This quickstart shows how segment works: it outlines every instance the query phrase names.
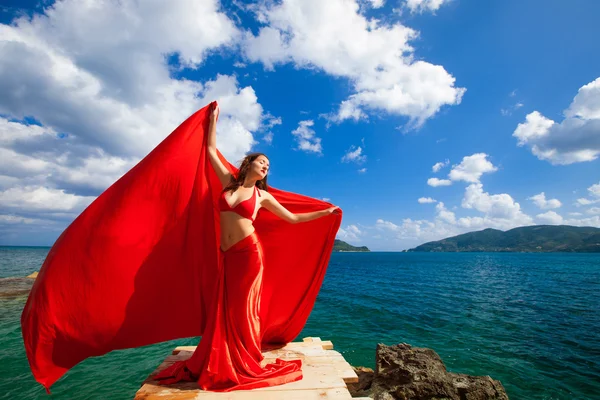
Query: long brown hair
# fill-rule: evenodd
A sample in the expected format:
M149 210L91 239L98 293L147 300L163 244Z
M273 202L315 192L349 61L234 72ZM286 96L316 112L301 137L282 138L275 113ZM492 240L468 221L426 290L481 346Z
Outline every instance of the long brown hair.
M251 153L245 156L240 165L238 171L237 176L232 175L229 183L224 189L224 191L230 191L234 192L238 187L242 185L245 179L251 164L257 158L262 155L268 158L264 153L257 152ZM268 175L266 175L263 179L257 180L255 186L263 190L268 191L267 179Z

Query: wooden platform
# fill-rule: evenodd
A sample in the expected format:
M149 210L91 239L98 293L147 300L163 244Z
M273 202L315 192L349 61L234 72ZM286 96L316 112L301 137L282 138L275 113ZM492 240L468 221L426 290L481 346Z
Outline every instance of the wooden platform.
M222 400L226 399L241 400L298 400L353 399L345 384L358 382L358 377L350 365L339 352L333 350L333 343L314 337L307 337L301 342L292 342L281 348L262 353L265 357L261 365L274 362L276 358L289 359L302 359L303 380L277 386L247 390L222 393L204 391L198 388L196 382L187 382L164 386L157 385L149 376L136 394L135 400L151 400L164 399L189 400L193 399L206 400ZM167 357L161 364L150 376L165 368L175 361L190 358L196 346L179 346L173 350L173 354ZM368 397L355 399L370 399Z

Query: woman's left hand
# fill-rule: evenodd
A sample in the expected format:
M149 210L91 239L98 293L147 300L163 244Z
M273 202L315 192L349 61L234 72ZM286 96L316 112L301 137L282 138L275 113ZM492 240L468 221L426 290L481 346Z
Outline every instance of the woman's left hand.
M338 206L334 206L332 207L331 207L325 210L328 211L330 214L333 213L337 210L339 211L337 213L341 212L338 210L340 210Z

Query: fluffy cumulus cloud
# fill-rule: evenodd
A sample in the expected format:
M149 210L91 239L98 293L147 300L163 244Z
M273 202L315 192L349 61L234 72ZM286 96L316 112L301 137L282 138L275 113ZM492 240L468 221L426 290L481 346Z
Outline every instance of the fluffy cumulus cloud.
M102 191L134 165L190 114L213 99L219 100L222 112L219 124L218 145L229 160L236 161L255 144L253 132L261 132L282 121L264 112L252 87L240 87L234 76L219 75L200 82L174 78L168 59L177 61L175 68L196 68L213 52L234 46L243 35L215 0L180 0L168 2L114 2L62 0L47 7L42 13L18 18L8 25L0 23L0 168L0 241L17 237L19 224L33 232L43 225L58 232ZM172 21L177 21L177 29L173 29Z
M371 229L387 233L383 237L387 241L387 245L391 247L408 248L429 241L438 240L448 237L468 232L491 228L506 230L521 226L534 225L534 219L522 211L519 204L508 194L491 194L484 191L481 183L470 184L466 189L462 202L462 207L467 211L475 212L476 215L459 216L441 201L436 204L434 217L430 220L425 219L419 220L406 218L399 224L379 218Z
M366 0L369 5L373 8L380 8L384 6L385 2L385 0Z
M536 215L536 220L541 224L555 225L559 225L563 223L563 217L554 211L548 211L545 213L543 213Z
M483 190L483 185L479 183L469 185L466 189L462 204L462 208L473 209L484 213L488 217L507 220L509 225L512 223L530 223L531 219L522 213L519 203L515 202L513 198L508 194L497 194L491 195Z
M435 178L430 178L427 180L427 184L430 186L434 187L441 186L448 186L452 184L452 181L447 179L441 179L437 178L433 177Z
M436 114L442 106L459 104L466 89L455 86L455 78L441 66L417 59L409 42L418 36L417 32L399 23L389 24L361 15L359 3L354 0L284 0L258 8L259 21L264 23L256 35L250 32L245 33L243 48L248 60L263 63L267 69L273 69L276 64L292 63L299 68L319 69L333 76L347 78L355 91L329 117L331 121L339 122L349 119L356 120L367 117L368 113L377 111L409 118L409 127L417 127Z
M453 181L463 181L473 183L477 183L483 174L497 171L497 168L487 159L488 155L484 153L478 153L464 157L460 164L453 166L453 167L448 176Z
M538 194L530 197L527 199L533 201L539 208L544 209L552 209L561 207L562 203L557 199L546 199L545 193L543 192L542 192Z
M350 241L355 242L359 240L363 232L356 225L352 224L347 226L344 228L340 227L336 236L339 240Z
M427 219L417 219L405 218L398 223L382 218L377 219L373 226L362 226L361 241L366 242L370 239L376 239L374 248L401 250L419 245L425 242L439 240L464 233L491 228L505 231L513 228L538 224L600 227L600 207L590 205L600 202L600 182L587 187L589 196L578 200L586 200L581 212L569 212L567 218L550 209L563 206L558 199L547 199L544 192L527 198L540 208L549 210L531 217L525 213L518 202L508 193L491 194L485 191L481 183L472 183L465 188L461 204L462 212L456 211L458 207L447 207L443 201L437 201L434 217ZM435 203L435 199L423 197L418 199L419 203Z
M562 122L556 122L544 116L539 111L534 111L526 116L525 122L519 124L512 135L517 138L519 146L529 146L533 154L541 160L546 160L553 164L559 164L564 165L578 162L591 161L596 159L600 153L600 78L597 79L581 87L570 105L564 112L565 117Z
M292 131L297 143L297 149L308 152L314 152L312 153L322 154L321 138L316 136L316 132L312 128L314 125L314 121L310 120L299 121L299 127Z
M35 212L39 211L46 213L64 215L64 213L70 213L75 216L91 203L96 198L93 196L80 196L68 193L63 190L55 189L51 189L39 186L25 186L23 187L13 187L0 192L0 203L4 209L13 209L22 212Z
M586 198L578 198L575 204L578 206L585 206L594 204L600 202L600 181L599 183L591 185L591 186L587 188L587 189L589 196Z
M406 0L405 4L408 9L413 13L422 13L426 11L434 12L440 8L444 4L449 2L451 0Z
M342 158L341 161L344 162L354 162L359 164L365 162L367 158L367 156L362 153L362 149L361 147L351 146L350 148Z
M497 171L497 168L487 159L488 155L484 153L476 153L472 155L464 157L461 163L453 166L448 176L449 179L430 178L427 182L429 186L446 186L450 185L455 181L462 181L472 183L478 183L481 177L485 173L489 173ZM445 165L442 163L436 163L432 169L436 172Z
M432 171L434 172L438 172L443 168L449 164L449 160L447 158L446 160L442 162L438 162L432 166Z
M595 198L596 199L600 199L600 181L598 184L594 184L592 185L587 189L591 196Z

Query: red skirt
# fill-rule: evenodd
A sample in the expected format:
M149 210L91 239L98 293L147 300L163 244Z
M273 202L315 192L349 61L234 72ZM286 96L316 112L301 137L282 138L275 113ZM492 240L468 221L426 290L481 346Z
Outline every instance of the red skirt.
M204 390L219 391L244 390L277 385L302 380L301 360L293 360L287 361L277 358L275 362L261 368L261 362L264 358L261 352L261 326L259 316L260 298L262 290L263 266L263 250L257 234L254 232L225 251L221 250L222 270L217 289L215 305L207 322L206 329L196 350L189 359L177 362L152 377L163 385L184 381L197 381L200 388Z

